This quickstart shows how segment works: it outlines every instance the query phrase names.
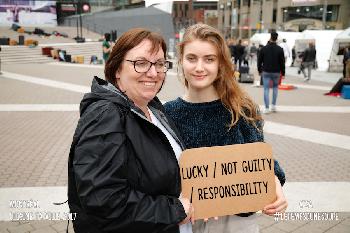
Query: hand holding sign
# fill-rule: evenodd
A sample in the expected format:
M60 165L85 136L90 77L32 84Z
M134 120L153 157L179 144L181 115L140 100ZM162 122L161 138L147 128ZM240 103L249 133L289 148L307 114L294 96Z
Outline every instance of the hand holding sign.
M271 146L265 143L252 143L248 144L200 148L185 150L182 154L180 160L180 169L182 180L182 192L183 196L189 198L193 204L195 210L194 219L203 219L207 218L261 210L276 199L274 173L274 165Z
M179 199L184 209L187 216L183 221L178 224L180 225L185 224L189 222L189 221L193 221L191 222L194 223L193 214L194 216L194 209L192 204L188 198L184 198L180 197Z
M272 203L265 206L262 212L265 214L272 216L277 212L283 212L287 209L288 205L287 201L283 193L281 184L277 177L275 177L276 189L276 201Z

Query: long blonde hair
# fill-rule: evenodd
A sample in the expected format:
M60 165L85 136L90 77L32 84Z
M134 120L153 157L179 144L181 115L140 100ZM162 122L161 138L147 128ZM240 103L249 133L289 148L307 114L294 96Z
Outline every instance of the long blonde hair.
M263 121L259 111L258 105L254 103L247 93L240 87L234 76L235 71L231 59L230 53L227 45L224 39L218 30L206 24L196 24L187 28L183 37L183 39L177 46L178 58L178 67L183 67L181 66L183 59L185 45L195 40L205 41L212 44L217 48L219 59L219 67L218 76L213 85L219 96L223 104L231 114L231 121L229 125L229 128L233 127L238 121L242 117L257 127L257 121ZM188 87L188 83L185 78L184 81L185 86Z

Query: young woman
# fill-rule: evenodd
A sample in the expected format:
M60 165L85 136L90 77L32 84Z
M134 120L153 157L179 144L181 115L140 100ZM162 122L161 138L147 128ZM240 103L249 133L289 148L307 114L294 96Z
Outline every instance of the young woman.
M231 62L229 50L222 36L216 29L204 24L198 24L187 28L182 41L178 46L179 70L182 74L186 89L185 96L165 104L166 112L174 121L184 141L186 148L191 148L240 144L263 141L262 122L258 107L240 87L234 77L234 70ZM249 232L259 232L255 213L242 213L237 215L221 217L217 220L211 219L207 221L196 221L193 227L193 232ZM264 208L263 213L270 215L284 211L287 207L287 203L282 191L281 184L285 183L285 176L277 161L275 161L276 186L277 200Z

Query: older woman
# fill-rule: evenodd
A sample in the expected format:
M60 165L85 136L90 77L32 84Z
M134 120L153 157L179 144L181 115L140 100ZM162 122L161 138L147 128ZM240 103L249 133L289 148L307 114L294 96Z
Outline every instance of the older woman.
M188 199L179 198L181 188L179 170L177 159L182 150L183 146L175 130L163 113L162 105L156 96L164 81L170 62L166 61L166 44L159 34L139 28L130 30L121 36L113 48L105 67L105 75L106 81L95 77L92 83L91 93L86 94L81 102L80 117L71 148L69 157L68 180L68 195L70 211L77 214L73 225L76 233L125 232L179 232L179 224L188 222L192 208Z

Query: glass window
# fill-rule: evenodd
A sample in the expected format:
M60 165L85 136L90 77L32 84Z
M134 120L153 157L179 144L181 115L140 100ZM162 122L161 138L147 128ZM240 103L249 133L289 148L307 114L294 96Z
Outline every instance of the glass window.
M322 21L323 17L323 5L318 5L314 6L308 6L290 7L284 8L282 9L283 13L283 22L284 22L296 19L305 18L320 20ZM327 8L326 17L326 21L329 22L335 22L338 20L339 10L339 5L328 5Z
M273 9L273 23L276 23L277 13L277 9Z

